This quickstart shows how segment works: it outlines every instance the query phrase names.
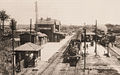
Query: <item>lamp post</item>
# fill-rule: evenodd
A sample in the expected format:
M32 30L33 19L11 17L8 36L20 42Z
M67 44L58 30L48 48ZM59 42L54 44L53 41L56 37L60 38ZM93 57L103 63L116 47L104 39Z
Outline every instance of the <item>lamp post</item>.
M15 53L14 52L14 30L16 30L16 21L13 19L11 19L11 22L10 27L12 31L12 45L13 57L13 75L15 75L15 66L14 63L15 65L14 61L15 63L14 59L15 61L14 57Z

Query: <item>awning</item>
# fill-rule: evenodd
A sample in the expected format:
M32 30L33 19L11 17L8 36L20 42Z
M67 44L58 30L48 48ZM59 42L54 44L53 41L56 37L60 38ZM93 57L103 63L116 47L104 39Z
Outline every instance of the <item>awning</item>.
M15 41L20 41L20 38L14 38Z
M20 38L14 38L14 41L20 41ZM12 40L12 39L13 38L9 39Z

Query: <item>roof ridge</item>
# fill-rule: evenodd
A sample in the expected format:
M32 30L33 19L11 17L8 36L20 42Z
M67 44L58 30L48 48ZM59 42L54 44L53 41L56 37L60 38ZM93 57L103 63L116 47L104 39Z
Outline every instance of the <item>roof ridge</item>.
M34 44L30 42L27 44L31 47L36 50L36 49L31 46L30 43L32 44Z

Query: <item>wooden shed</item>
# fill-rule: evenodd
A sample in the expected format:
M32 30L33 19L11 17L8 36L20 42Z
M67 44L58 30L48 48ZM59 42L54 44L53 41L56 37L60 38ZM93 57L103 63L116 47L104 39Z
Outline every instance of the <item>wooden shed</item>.
M16 65L18 69L27 68L27 67L31 67L35 66L35 62L36 58L40 57L41 55L41 48L42 50L41 46L34 44L30 42L26 43L16 48L15 47L15 52L16 56L15 54Z
M36 35L35 34L31 34L27 32L26 32L22 34L20 34L20 43L21 45L26 43L29 42L36 43Z

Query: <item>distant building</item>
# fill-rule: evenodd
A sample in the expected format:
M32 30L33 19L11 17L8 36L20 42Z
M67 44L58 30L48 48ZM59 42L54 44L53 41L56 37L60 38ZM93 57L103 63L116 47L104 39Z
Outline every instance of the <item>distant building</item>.
M22 34L20 34L20 43L21 45L27 43L27 42L31 42L37 44L38 45L42 45L48 42L48 36L46 34L39 32L32 34L34 33L31 34L26 32Z
M26 32L22 34L20 34L20 45L24 44L28 42L36 43L36 35L35 34L31 34Z
M21 34L28 33L30 33L30 29L17 29L15 32L15 33L14 37L19 38ZM35 30L32 29L31 32L33 34L37 33L35 31Z
M41 32L46 34L47 35L50 42L54 42L55 40L54 33L59 32L60 32L60 28L61 24L60 21L53 19L49 18L45 19L41 18L38 22L39 23L35 24L35 29L37 32Z

